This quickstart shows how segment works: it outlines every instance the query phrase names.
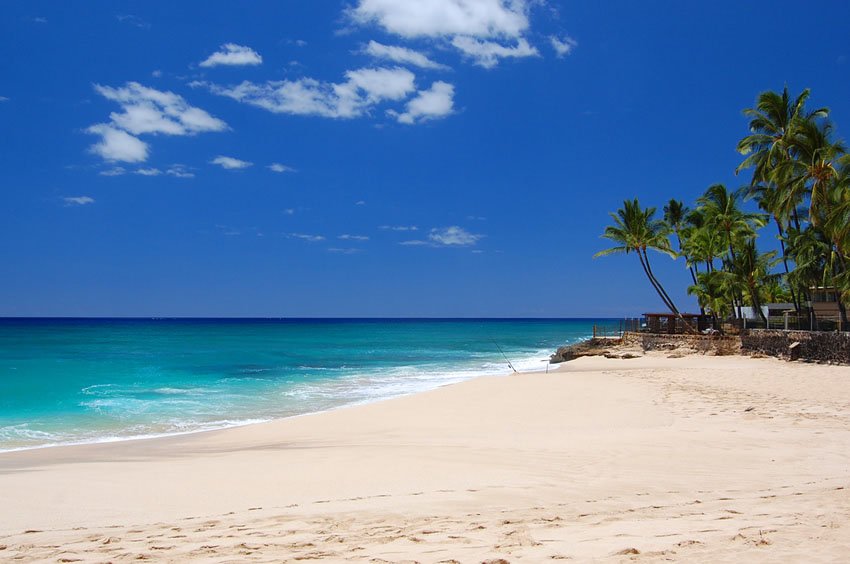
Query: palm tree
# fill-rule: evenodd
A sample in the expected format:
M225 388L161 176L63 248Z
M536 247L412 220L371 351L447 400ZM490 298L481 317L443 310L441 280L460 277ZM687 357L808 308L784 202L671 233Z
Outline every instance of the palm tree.
M668 255L675 258L676 254L670 247L669 239L670 229L663 220L653 219L657 208L651 207L645 209L641 207L637 198L631 201L625 200L622 208L610 214L615 224L607 227L602 236L618 245L596 253L593 258L620 253L635 253L645 274L663 302L683 323L689 331L693 331L652 271L647 250L651 249Z
M750 118L749 128L752 133L738 142L737 151L746 157L736 169L736 174L747 168L754 168L750 188L755 188L759 183L774 184L778 192L774 205L781 219L786 221L793 217L796 227L800 229L797 209L804 197L806 191L790 185L785 175L777 174L777 167L782 163L794 159L792 141L799 124L827 117L830 111L826 108L820 108L806 113L805 104L811 92L806 88L792 101L786 85L781 94L771 91L764 92L759 95L755 108L745 109L743 113Z
M786 278L790 272L787 253L784 240L785 229L784 222L787 218L783 212L782 199L783 194L775 183L770 183L760 182L751 187L750 193L754 195L758 201L759 207L769 214L775 222L778 232L778 238L782 253L782 260L784 267ZM789 286L792 302L797 313L800 309L800 305L797 299L796 293L792 287Z
M832 125L827 121L817 122L812 119L796 120L795 131L788 144L795 157L778 163L772 175L776 178L781 178L788 183L789 191L795 193L808 193L810 197L809 219L812 224L817 226L828 212L828 192L831 185L838 177L838 162L847 152L843 142L832 140Z
M768 328L768 321L762 309L761 298L761 287L776 279L776 275L770 273L775 263L775 251L760 254L756 247L755 238L749 238L740 248L732 267L732 271L739 284L746 290L753 308Z
M726 246L729 252L729 260L724 263L728 270L736 262L735 241L744 240L754 236L756 228L763 226L764 218L758 214L747 213L740 209L738 203L742 196L743 190L731 192L722 184L716 184L709 187L703 196L698 199L706 219L706 227L718 230L724 234ZM738 303L736 317L741 318L741 310L742 294L736 293L734 297Z
M663 207L664 219L672 230L676 237L678 248L678 254L684 257L694 284L697 283L696 275L693 267L683 246L682 235L682 231L685 227L686 219L688 215L689 211L681 200L672 199Z

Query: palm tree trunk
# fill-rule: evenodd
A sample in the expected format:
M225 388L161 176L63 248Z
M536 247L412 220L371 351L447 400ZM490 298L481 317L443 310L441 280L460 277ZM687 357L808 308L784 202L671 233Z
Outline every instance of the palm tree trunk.
M675 305L670 302L669 299L660 287L648 267L640 250L638 250L637 254L645 274L663 302L668 309L675 313L677 313Z
M648 256L644 248L638 251L643 253L643 260L645 263L645 267L647 272L660 295L666 298L666 302L671 311L680 319L686 331L692 333L697 333L694 329L684 318L669 296L655 276L651 268Z
M778 217L773 216L777 226L782 254L782 258L786 275L786 280L787 282L790 271L788 264L786 250L784 242L784 231L781 222ZM799 314L800 306L795 292L790 282L788 286L791 293L792 301L796 312Z

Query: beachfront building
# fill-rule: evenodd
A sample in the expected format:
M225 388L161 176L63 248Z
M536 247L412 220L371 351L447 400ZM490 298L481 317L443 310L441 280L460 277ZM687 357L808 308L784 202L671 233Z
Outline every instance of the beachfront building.
M703 331L712 327L712 322L710 316L697 313L682 313L681 318L675 314L668 312L663 313L644 313L643 316L646 319L644 331L651 333L662 334L680 334L687 333L688 329L682 321L684 319L691 328L697 331Z

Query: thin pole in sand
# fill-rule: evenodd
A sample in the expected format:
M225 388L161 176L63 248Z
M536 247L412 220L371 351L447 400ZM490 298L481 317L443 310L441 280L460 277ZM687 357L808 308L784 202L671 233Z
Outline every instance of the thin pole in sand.
M518 372L512 364L499 345L495 340L496 339L492 339L493 342L506 361L508 365L512 370L514 373L518 373Z

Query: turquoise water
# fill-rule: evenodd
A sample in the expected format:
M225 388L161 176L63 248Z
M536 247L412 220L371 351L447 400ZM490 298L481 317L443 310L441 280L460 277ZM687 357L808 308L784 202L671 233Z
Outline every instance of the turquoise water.
M416 392L484 374L502 374L510 372L499 346L519 371L545 368L545 360L557 346L587 337L595 320L222 320L0 319L0 451L62 444L118 440L213 429L314 412Z

